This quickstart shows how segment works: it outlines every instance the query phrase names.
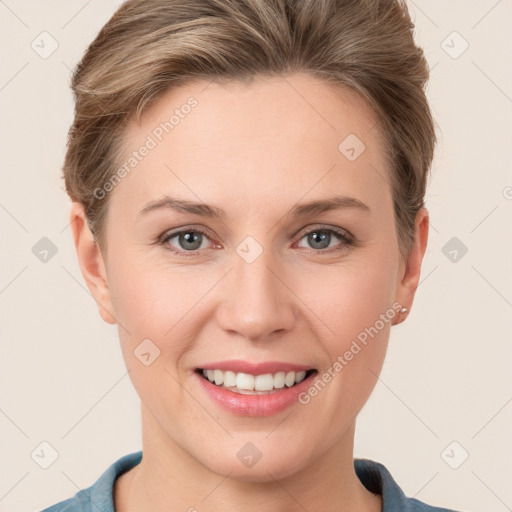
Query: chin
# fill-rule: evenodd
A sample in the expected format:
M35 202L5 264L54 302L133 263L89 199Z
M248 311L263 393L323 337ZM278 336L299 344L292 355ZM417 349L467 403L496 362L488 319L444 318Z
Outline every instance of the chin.
M272 453L265 455L264 452L259 455L254 448L248 447L237 451L234 457L226 457L225 451L223 460L215 464L211 464L211 460L204 462L204 466L209 470L222 476L225 476L229 474L229 478L237 481L258 483L273 482L288 477L301 470L306 464L305 460L298 460L296 453L285 454L278 450L274 450L266 449ZM251 460L251 450L253 455Z

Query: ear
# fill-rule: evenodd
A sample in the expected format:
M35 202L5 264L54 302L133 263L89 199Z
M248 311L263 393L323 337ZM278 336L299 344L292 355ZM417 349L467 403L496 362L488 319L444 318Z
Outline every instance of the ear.
M101 316L105 322L112 324L117 323L114 317L110 292L108 285L106 269L101 251L90 230L85 215L83 204L73 201L70 216L71 227L79 264L82 274L91 293L97 304Z
M406 308L408 313L411 309L413 301L419 282L422 262L427 246L429 227L429 217L428 210L423 207L418 211L415 221L415 226L414 241L405 261L401 266L400 282L399 282L396 293L396 301ZM399 312L397 321L392 324L397 324L404 320L407 314L400 314Z

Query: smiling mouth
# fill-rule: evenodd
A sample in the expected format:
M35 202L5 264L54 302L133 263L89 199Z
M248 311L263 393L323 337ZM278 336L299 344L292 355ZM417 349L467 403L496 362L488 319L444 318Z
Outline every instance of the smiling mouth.
M229 371L225 371L218 369L204 369L198 368L194 371L203 378L212 384L236 393L250 395L264 395L278 392L284 389L293 387L302 382L317 372L315 369L298 371L283 371L258 375L246 373Z

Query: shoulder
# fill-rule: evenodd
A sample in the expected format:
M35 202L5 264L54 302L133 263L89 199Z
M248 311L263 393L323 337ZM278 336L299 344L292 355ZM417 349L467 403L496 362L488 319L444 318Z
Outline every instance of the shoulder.
M123 473L127 471L139 463L142 458L142 452L138 451L124 456L109 466L93 485L76 493L73 497L55 504L41 511L42 512L114 512L113 491L115 480Z
M354 459L354 467L357 475L360 480L367 489L374 493L382 495L382 499L383 505L382 512L458 512L451 509L437 507L427 504L416 499L407 497L398 485L387 468L383 464L367 459Z
M79 491L74 497L73 497L60 502L53 505L41 511L42 512L89 512L91 509L91 503L89 489Z

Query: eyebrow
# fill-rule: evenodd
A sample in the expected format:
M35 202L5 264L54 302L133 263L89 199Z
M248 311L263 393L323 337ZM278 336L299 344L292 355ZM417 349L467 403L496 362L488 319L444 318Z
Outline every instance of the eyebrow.
M217 207L203 203L195 203L190 201L167 196L165 196L159 200L148 202L140 212L139 216L145 215L152 211L159 209L171 209L181 213L198 215L203 217L214 218L226 218L226 212ZM294 217L313 215L337 209L357 209L362 211L369 212L370 208L364 203L358 199L348 196L337 196L320 200L311 201L303 204L295 205L287 215Z

